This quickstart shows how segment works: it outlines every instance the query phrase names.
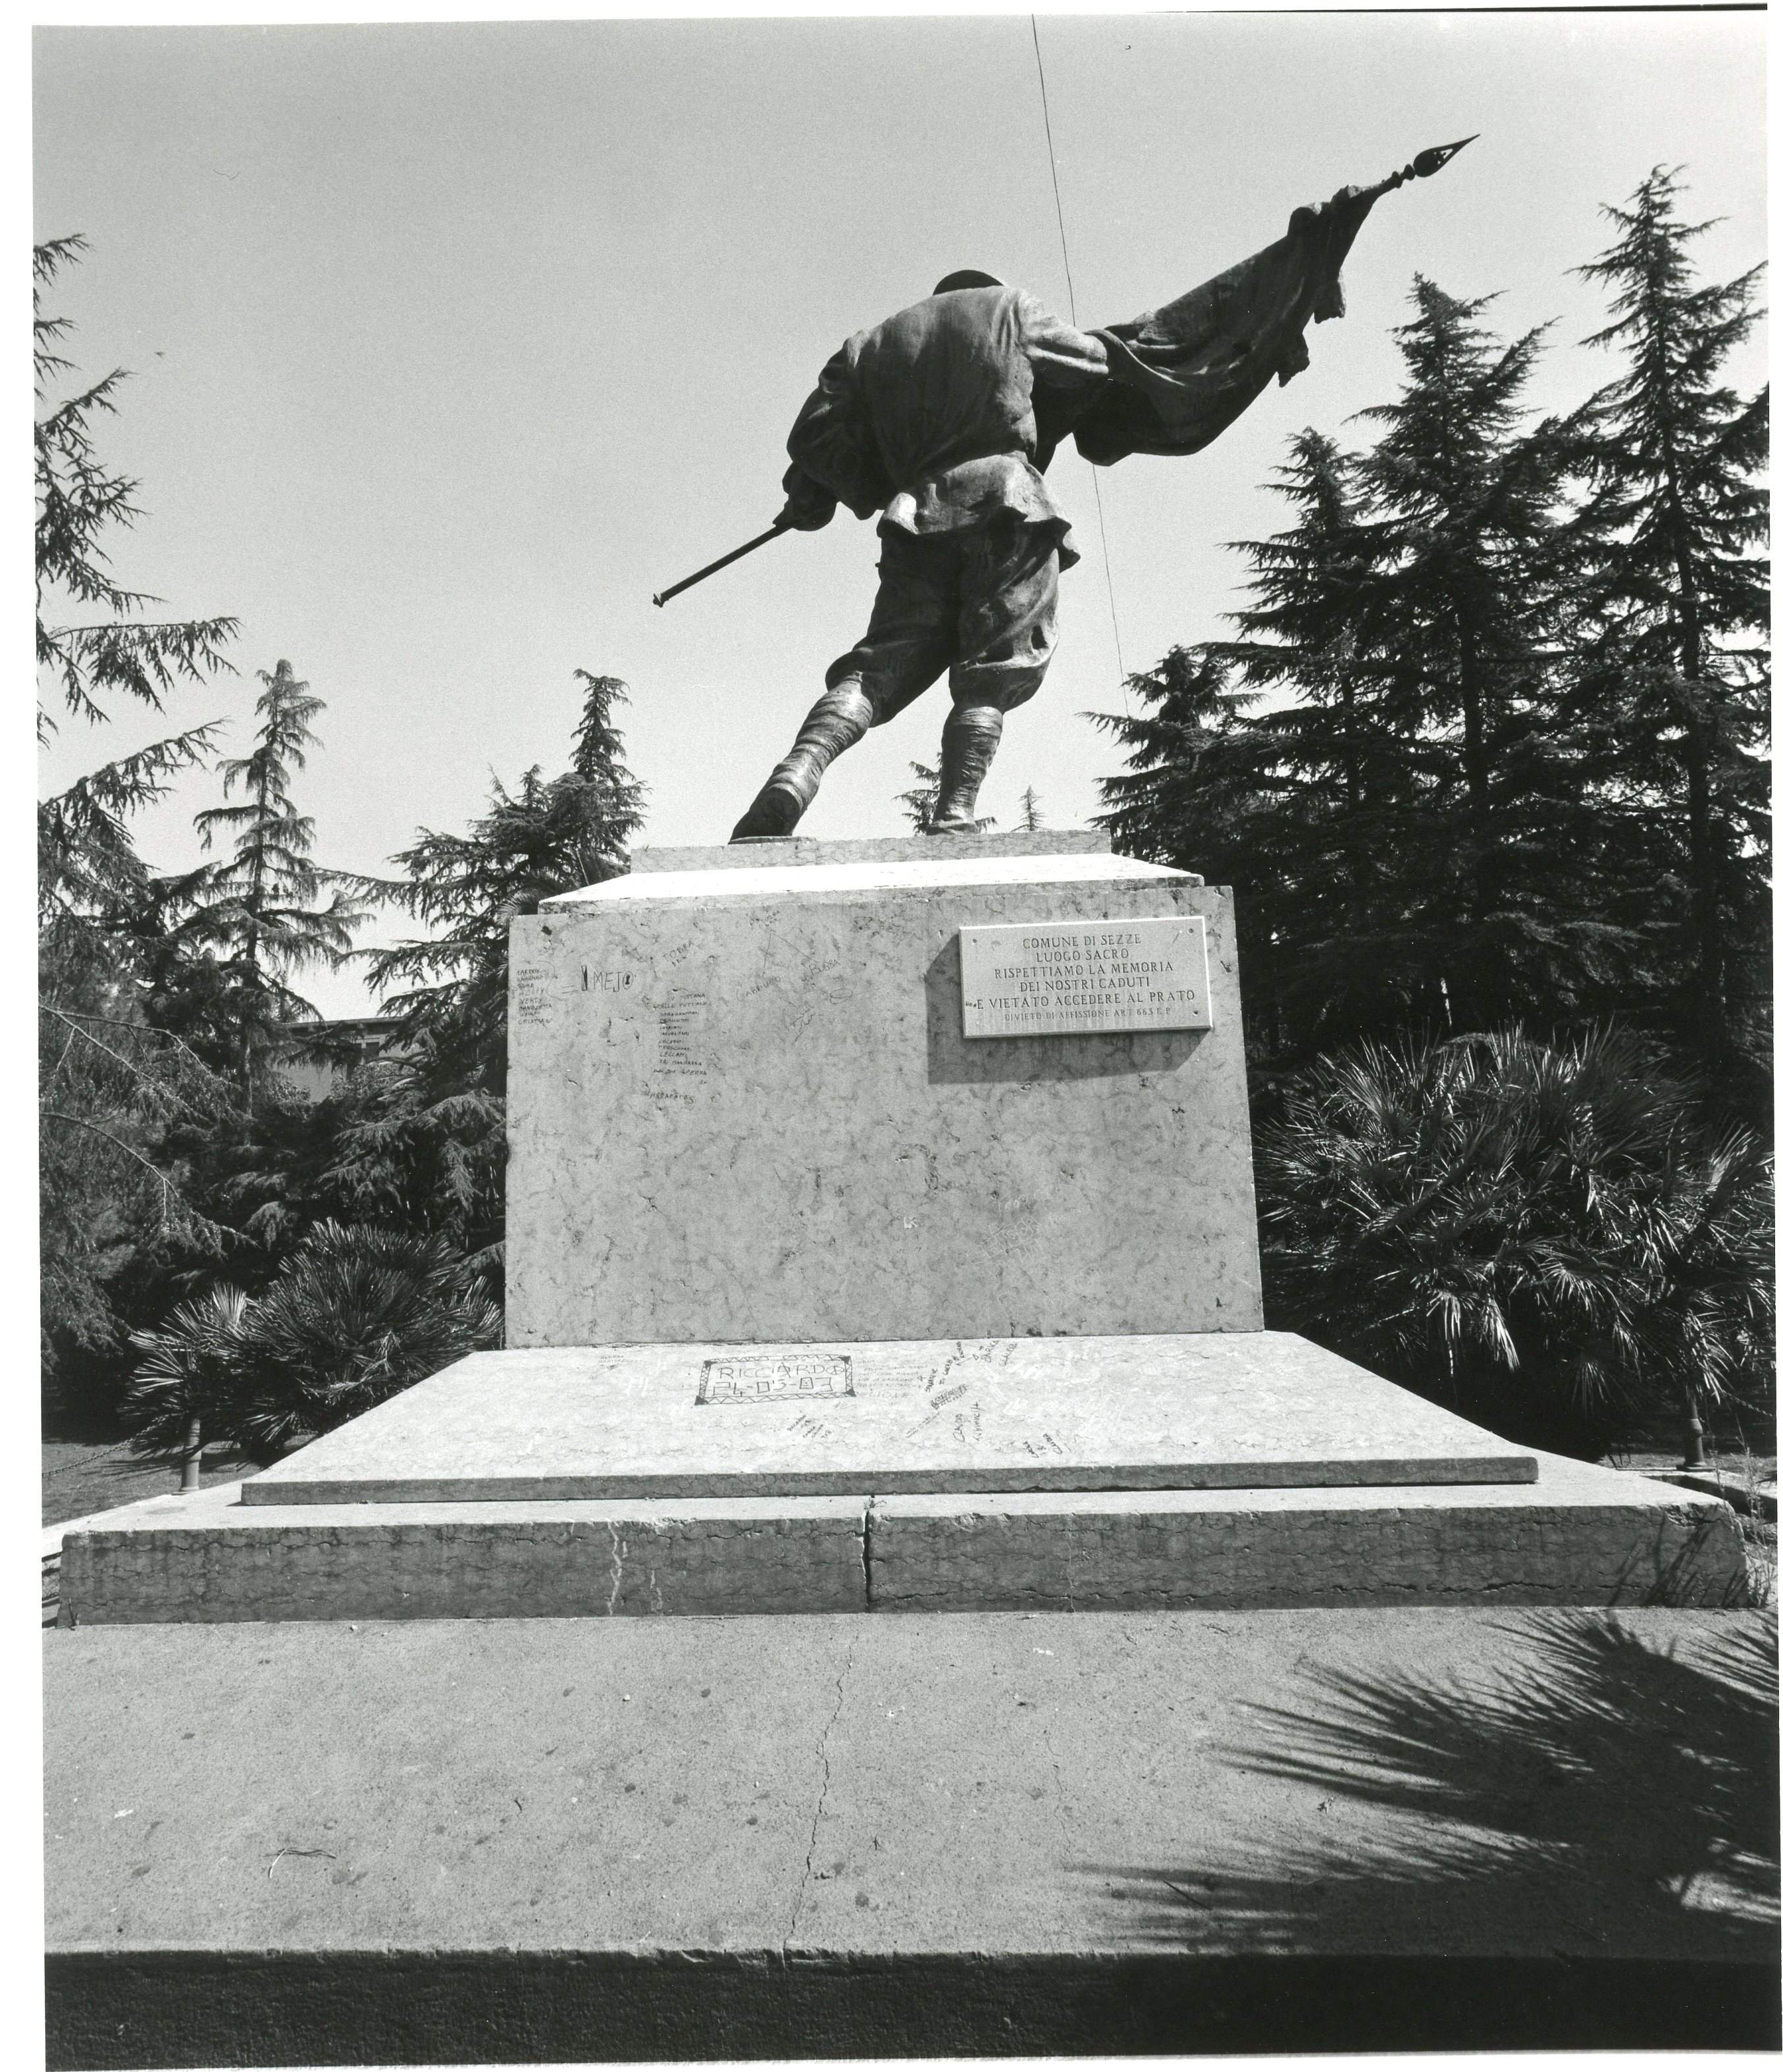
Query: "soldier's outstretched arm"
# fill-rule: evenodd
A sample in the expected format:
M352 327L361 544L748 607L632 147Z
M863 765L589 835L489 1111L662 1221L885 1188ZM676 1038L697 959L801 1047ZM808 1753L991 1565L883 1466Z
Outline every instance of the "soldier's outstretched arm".
M1099 386L1109 378L1107 352L1102 340L1058 319L1033 296L1023 294L1020 305L1025 348L1032 368L1036 388L1078 393Z

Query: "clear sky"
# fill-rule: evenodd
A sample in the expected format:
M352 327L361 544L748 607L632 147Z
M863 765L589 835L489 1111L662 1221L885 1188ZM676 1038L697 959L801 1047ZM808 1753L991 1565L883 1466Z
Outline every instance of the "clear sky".
M626 679L628 760L650 789L647 841L721 841L866 615L874 582L872 529L842 515L824 533L783 539L659 612L650 595L770 522L792 416L834 347L963 265L985 267L1070 313L1029 16L40 31L35 46L37 234L85 233L92 250L53 296L84 371L134 370L104 450L142 481L146 518L117 547L118 574L186 614L238 615L240 676L97 734L68 722L44 771L51 786L175 725L227 714L233 753L249 739L255 672L286 656L329 707L302 791L324 861L375 870L421 826L462 827L499 775L565 763L578 665ZM1046 15L1038 20L1077 317L1087 326L1132 317L1274 240L1295 205L1384 175L1425 146L1483 133L1448 169L1378 204L1345 267L1349 317L1311 331L1312 367L1193 459L1132 458L1101 474L1106 565L1088 467L1068 450L1054 465L1085 559L1064 582L1062 649L1040 697L1013 718L980 806L1007 824L1031 783L1051 824L1081 824L1119 758L1080 713L1121 704L1115 629L1128 670L1220 629L1243 570L1222 543L1279 529L1282 508L1261 487L1302 426L1362 440L1349 417L1395 390L1395 325L1418 269L1457 296L1493 294L1503 331L1555 323L1535 399L1545 409L1576 401L1610 372L1577 342L1604 320L1596 291L1567 273L1608 241L1599 204L1623 199L1656 162L1687 166L1704 269L1724 278L1765 255L1764 31L1756 13ZM837 765L804 828L828 836L898 832L911 760L934 761L946 693L939 689ZM166 868L196 857L189 818L216 790L198 777L142 820L144 853ZM310 985L327 1012L365 1011L356 979ZM1733 370L1742 387L1763 378L1757 342Z

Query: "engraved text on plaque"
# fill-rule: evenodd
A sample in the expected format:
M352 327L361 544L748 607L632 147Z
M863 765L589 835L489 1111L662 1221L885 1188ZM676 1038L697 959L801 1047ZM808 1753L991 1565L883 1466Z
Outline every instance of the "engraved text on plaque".
M1078 921L963 927L959 931L963 1034L968 1038L1151 1030L1205 1030L1212 1027L1204 923L1200 915L1114 921Z

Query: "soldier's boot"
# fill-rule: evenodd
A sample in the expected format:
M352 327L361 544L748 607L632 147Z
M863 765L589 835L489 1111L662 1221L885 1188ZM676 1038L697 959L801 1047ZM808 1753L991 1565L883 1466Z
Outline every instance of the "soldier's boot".
M1000 742L1004 715L998 707L982 705L953 707L943 729L940 783L936 806L925 831L931 834L968 832L976 830L976 808L978 792Z
M824 773L836 756L862 738L873 722L874 708L857 679L844 679L827 690L806 717L791 750L777 766L729 838L732 841L791 834L817 792Z

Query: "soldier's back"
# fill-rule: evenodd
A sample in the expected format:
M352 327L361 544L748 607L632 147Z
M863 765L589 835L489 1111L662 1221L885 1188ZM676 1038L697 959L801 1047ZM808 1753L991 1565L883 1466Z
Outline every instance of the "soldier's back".
M908 489L963 461L992 454L1029 452L1033 444L1032 372L1024 348L1020 290L1003 287L961 290L925 298L890 317L863 335L857 362L862 395L888 471L898 488Z

